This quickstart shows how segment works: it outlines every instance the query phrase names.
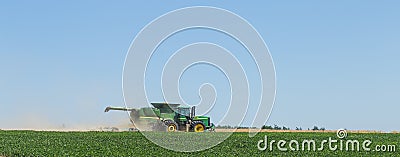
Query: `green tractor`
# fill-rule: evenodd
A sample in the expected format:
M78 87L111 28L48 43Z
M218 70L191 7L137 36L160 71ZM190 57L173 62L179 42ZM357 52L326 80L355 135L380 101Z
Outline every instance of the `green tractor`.
M116 107L108 107L104 110L107 112L111 110L130 111L130 117L132 124L138 127L142 130L164 131L172 132L176 131L199 132L204 132L205 130L214 131L215 127L213 123L210 122L210 117L204 116L195 116L195 106L191 107L181 106L180 104L162 103L151 103L153 107L148 107L137 109L132 108Z

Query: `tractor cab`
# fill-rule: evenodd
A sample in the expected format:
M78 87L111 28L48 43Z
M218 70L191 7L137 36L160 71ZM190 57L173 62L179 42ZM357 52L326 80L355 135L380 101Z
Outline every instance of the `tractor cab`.
M188 107L178 107L177 110L177 114L179 114L185 116L190 116L190 108Z

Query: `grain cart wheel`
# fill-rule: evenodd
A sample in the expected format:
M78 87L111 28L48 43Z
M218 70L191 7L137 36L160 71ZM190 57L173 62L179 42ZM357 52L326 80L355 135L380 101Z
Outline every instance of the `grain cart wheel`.
M205 128L204 124L200 121L196 121L192 123L192 127L194 132L204 132Z
M176 122L170 121L166 121L165 124L167 127L167 132L174 132L178 130L178 126Z

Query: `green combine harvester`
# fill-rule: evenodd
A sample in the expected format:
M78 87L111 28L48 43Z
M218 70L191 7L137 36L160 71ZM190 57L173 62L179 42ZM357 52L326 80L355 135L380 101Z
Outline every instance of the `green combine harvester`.
M173 132L175 131L200 132L204 132L205 130L212 131L216 130L214 124L210 122L210 117L204 116L195 116L195 107L186 107L179 104L161 103L151 103L153 107L147 107L138 109L121 107L106 107L105 112L112 110L126 111L130 111L130 118L132 123L136 127L142 130L163 131Z

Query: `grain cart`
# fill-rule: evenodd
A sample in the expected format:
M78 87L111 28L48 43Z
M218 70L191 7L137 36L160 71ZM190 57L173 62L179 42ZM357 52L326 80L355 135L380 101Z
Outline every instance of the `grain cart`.
M112 110L129 111L132 124L139 126L140 129L145 130L161 131L165 130L171 132L180 130L181 131L202 132L206 130L214 131L215 125L210 121L210 117L204 116L195 116L195 106L191 107L181 106L180 104L162 103L151 103L153 107L147 107L138 109L121 107L106 107L105 112Z

